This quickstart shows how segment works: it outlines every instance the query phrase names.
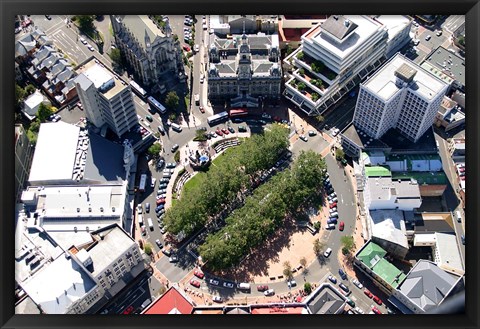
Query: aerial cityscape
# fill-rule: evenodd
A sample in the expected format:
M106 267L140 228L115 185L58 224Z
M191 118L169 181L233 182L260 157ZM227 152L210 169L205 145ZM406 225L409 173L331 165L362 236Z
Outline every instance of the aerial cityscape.
M16 15L15 24L15 314L347 314L419 314L445 313L465 292L465 15Z

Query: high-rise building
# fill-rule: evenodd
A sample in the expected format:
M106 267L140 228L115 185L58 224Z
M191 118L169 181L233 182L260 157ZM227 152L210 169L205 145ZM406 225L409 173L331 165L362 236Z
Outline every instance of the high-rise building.
M353 124L374 139L379 139L391 128L396 128L411 141L416 142L432 126L435 116L439 109L443 98L448 88L447 84L410 60L401 55L397 54L365 82L361 84L354 115Z
M332 15L323 23L313 27L302 36L302 45L294 52L284 60L286 67L292 67L290 78L285 85L284 95L305 112L310 115L321 114L333 104L357 85L360 81L377 68L386 60L386 51L388 36L386 25L368 16L344 16Z
M138 121L134 103L130 86L123 81L116 75L108 70L95 59L92 59L85 63L77 70L78 76L75 80L78 94L85 110L86 118L98 128L102 128L105 124L109 128L119 137L133 128L137 125Z
M170 80L178 82L178 80L185 81L186 77L184 71L182 57L182 53L179 42L174 39L168 20L166 20L165 28L162 30L146 15L111 15L110 17L117 47L120 49L129 66L133 69L136 80L143 85L151 87L152 91L159 91L163 93L167 91L165 84Z

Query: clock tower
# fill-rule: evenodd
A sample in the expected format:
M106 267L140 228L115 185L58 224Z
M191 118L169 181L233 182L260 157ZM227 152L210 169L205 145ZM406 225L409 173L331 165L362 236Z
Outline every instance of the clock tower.
M237 72L239 79L251 79L253 71L252 70L252 62L250 48L248 44L248 39L245 33L242 35L242 39L238 54L238 61Z

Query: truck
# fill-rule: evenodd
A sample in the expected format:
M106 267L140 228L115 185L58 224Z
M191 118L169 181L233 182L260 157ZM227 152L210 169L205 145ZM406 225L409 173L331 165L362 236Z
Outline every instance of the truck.
M154 229L153 223L151 218L149 218L147 219L150 230L153 231Z
M143 220L143 216L142 215L138 215L138 222L140 226L143 226L144 224Z
M139 190L140 192L144 192L145 191L147 176L146 174L142 174L140 178Z
M200 105L200 98L199 94L195 94L194 96L194 100L196 105Z

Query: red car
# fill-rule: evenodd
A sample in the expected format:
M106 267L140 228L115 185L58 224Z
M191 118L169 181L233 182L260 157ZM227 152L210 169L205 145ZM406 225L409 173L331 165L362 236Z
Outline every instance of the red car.
M379 309L374 306L373 305L372 310L373 312L377 314L382 314L382 313Z
M280 117L276 116L275 117L274 115L273 120L277 122L281 122L282 121Z
M161 199L157 199L156 203L157 205L164 204L166 203L166 199L164 198L159 198Z
M373 296L373 300L379 305L382 305L382 301L379 297L375 296Z
M204 273L198 270L195 270L194 273L195 276L201 279L205 278L204 277Z
M266 285L259 285L261 286L257 286L257 290L261 292L268 290L270 288Z
M190 52L191 50L191 49L188 45L184 45L183 48L185 51Z
M221 129L224 134L227 135L229 134L229 132L226 128L222 128L224 129Z
M196 280L192 279L190 282L191 285L197 288L201 287L200 286L200 282Z
M330 204L330 207L331 209L337 207L337 202L333 202L335 203Z
M130 314L134 311L134 307L130 305L130 306L127 307L123 312L123 314Z
M366 290L365 288L364 293L367 297L372 298L374 296L367 288Z
M215 131L218 136L223 136L223 132L219 129L218 129Z
M345 225L343 221L342 220L339 224L339 230L342 231L344 230L344 225Z
M205 110L203 106L199 106L199 109L201 113L205 113Z

